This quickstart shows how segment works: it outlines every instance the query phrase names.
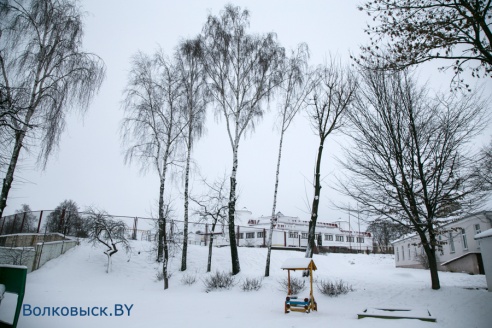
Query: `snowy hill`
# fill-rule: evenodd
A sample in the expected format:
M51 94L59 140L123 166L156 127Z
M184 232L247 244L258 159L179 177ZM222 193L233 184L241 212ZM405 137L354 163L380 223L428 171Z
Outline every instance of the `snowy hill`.
M49 262L40 269L28 275L24 304L28 304L32 307L74 307L84 309L98 307L91 316L21 316L18 328L85 327L201 327L338 327L447 327L489 327L492 320L492 294L486 291L485 276L476 276L459 273L440 273L442 290L434 291L430 289L430 274L424 270L394 268L393 256L386 255L340 254L316 255L314 260L318 269L315 273L315 279L343 280L354 288L353 292L333 298L323 295L315 288L314 294L318 304L318 312L284 314L283 303L286 295L280 288L279 281L286 278L287 274L279 268L285 259L293 257L302 257L303 253L288 251L272 251L271 277L264 279L260 291L243 292L240 287L242 279L263 277L266 249L250 248L239 248L241 271L237 276L237 285L230 290L214 291L206 294L203 280L206 276L207 247L189 246L188 269L185 273L179 271L181 252L177 251L171 262L170 288L164 292L162 281L157 281L158 266L153 260L151 242L133 242L132 254L126 255L123 251L114 255L112 273L105 273L106 259L101 250L84 243L62 256ZM369 318L357 319L357 314L366 308L380 306L418 309L427 308L436 319L436 323L407 319L394 320ZM228 248L215 248L213 256L212 271L230 271L230 254ZM196 276L198 281L190 286L181 283L183 275ZM115 310L115 304L119 307L121 316L108 316ZM99 312L100 308L108 307L107 316ZM125 305L129 308L132 304L129 317ZM296 277L301 277L301 272L295 272Z

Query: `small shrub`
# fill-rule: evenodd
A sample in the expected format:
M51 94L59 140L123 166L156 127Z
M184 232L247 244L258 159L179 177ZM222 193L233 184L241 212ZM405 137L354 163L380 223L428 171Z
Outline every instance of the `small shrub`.
M156 275L157 282L158 281L162 281L164 278L163 271L161 270L157 270Z
M196 281L197 280L196 275L188 274L184 274L181 279L181 283L185 285L193 285Z
M351 291L353 291L353 289L351 285L349 285L341 280L334 282L327 280L322 280L316 283L318 288L321 293L331 297L337 297L337 296L342 294L346 294Z
M222 272L216 272L210 276L205 278L203 282L206 288L205 290L207 293L213 290L220 289L228 289L232 288L235 284L235 277L232 275L228 273Z
M305 284L305 280L298 278L291 278L290 282L291 282L290 286L291 290L291 295L295 295L301 292L306 288ZM280 280L279 283L281 290L285 292L286 293L288 293L288 279L283 279L285 280Z
M241 286L242 290L245 291L257 291L262 287L262 283L263 279L261 278L246 278L243 282Z
M156 273L156 277L157 281L162 281L164 279L164 275L162 269L163 268L158 268ZM167 277L168 277L169 280L172 277L173 273L168 271Z

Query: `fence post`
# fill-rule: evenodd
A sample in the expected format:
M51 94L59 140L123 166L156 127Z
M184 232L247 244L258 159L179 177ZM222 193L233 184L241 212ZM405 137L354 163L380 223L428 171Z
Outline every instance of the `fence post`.
M15 214L14 217L12 224L12 225L11 229L10 234L13 234L15 227L15 223L17 218L17 214Z
M2 225L0 229L0 235L3 234L3 229L6 219L5 215L4 217L1 218L3 218Z
M38 234L40 230L41 220L42 222L43 211L41 211L40 214L38 222L37 232Z
M20 232L21 233L23 232L24 222L25 222L26 214L28 212L24 212L24 213L21 225Z
M133 232L132 239L135 240L137 239L137 231L138 217L135 217L134 219Z

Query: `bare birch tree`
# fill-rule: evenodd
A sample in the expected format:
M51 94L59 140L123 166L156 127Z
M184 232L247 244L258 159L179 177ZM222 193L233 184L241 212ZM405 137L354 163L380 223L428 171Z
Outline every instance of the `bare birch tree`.
M276 170L274 192L271 218L267 244L267 256L265 270L265 277L269 276L270 267L271 249L273 231L276 221L276 208L282 150L284 135L287 130L299 111L306 106L306 98L314 86L314 84L308 71L308 64L309 52L307 44L300 44L296 51L292 51L291 55L285 62L283 83L280 85L278 95L278 118L280 126L280 136L278 153Z
M358 88L358 82L356 77L349 67L344 67L338 62L332 59L329 64L319 67L317 71L316 85L310 97L310 102L308 108L308 114L314 132L319 138L319 143L315 165L314 180L313 184L314 188L314 195L311 208L311 217L309 222L308 241L305 256L312 259L313 251L315 244L315 232L318 215L321 187L321 165L324 148L324 144L329 135L341 128L344 124L344 119L345 115L355 98L356 92Z
M204 51L204 68L207 74L209 89L217 110L225 121L232 152L232 171L230 177L230 190L228 216L228 222L232 267L232 273L237 274L240 270L240 265L234 229L235 217L237 175L238 165L238 149L241 138L248 129L253 129L256 122L260 120L264 112L263 105L281 81L281 73L279 69L284 57L284 49L280 47L275 34L257 35L246 33L249 26L249 12L233 5L227 5L219 17L210 14L203 29Z
M1 156L7 166L3 180L0 198L0 217L7 204L7 198L12 185L20 153L28 141L39 147L39 161L44 167L49 157L58 145L65 126L65 119L68 112L76 109L85 110L102 83L105 72L104 64L100 58L93 54L84 52L82 48L83 26L81 9L75 1L67 0L6 0L0 2L0 59L1 131L2 143L7 139L9 144L7 148L10 154Z
M182 94L181 80L175 66L166 58L162 52L156 52L153 57L138 52L132 59L132 68L130 72L127 87L124 93L124 103L125 117L122 123L122 135L124 143L128 146L124 160L129 163L136 159L141 163L143 171L151 168L157 171L159 176L158 221L158 247L157 262L163 261L164 290L168 288L168 277L167 273L168 257L168 247L166 231L165 198L167 170L172 166L178 139L186 125L182 112L181 98Z
M383 219L387 219L408 227L419 236L428 260L431 275L432 289L440 289L436 258L437 236L443 232L441 227L447 222L446 217L470 210L484 198L484 192L473 183L474 167L464 147L482 130L485 123L483 115L486 106L477 94L462 95L452 94L446 97L431 97L423 86L419 88L407 72L391 74L383 72L366 71L364 75L364 86L350 114L351 129L347 134L353 139L355 146L347 150L345 166L349 175L340 184L341 190L355 200L366 214Z
M195 203L200 207L195 213L200 216L202 220L208 221L210 218L212 224L210 233L208 258L207 261L207 272L211 272L212 251L213 249L214 235L217 223L223 224L227 221L228 199L228 191L226 185L227 180L225 176L221 179L215 180L213 184L208 183L207 181L203 180L203 184L208 188L206 194L196 197L190 197L194 203Z
M177 68L183 91L183 109L184 113L187 117L187 126L183 131L183 138L186 148L186 154L184 190L184 227L183 231L184 235L182 250L181 271L185 271L187 266L188 225L189 217L189 186L190 174L191 154L195 139L199 138L202 134L208 99L206 92L206 82L202 62L203 53L202 44L199 38L182 41L179 45L175 55Z

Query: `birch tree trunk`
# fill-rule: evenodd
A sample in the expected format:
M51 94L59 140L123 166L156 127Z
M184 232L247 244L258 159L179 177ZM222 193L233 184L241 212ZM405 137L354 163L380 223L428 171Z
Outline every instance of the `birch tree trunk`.
M185 176L184 199L184 221L182 253L181 267L181 271L185 271L187 267L187 257L188 235L188 231L189 209L189 175L190 167L191 151L192 129L191 127L192 123L191 119L189 123L188 136L187 157L186 161Z
M271 218L267 246L267 255L265 271L265 277L269 277L272 241L273 231L275 225L276 217L276 208L277 196L279 181L279 177L281 158L282 146L283 142L283 138L285 130L284 128L285 124L285 120L283 120L279 145L278 158L276 172L276 176L273 202Z
M228 207L229 215L228 225L229 231L230 246L231 252L232 270L232 274L234 275L240 272L240 265L237 246L234 221L235 223L235 216L236 194L236 180L238 164L238 146L236 142L233 148L233 164L232 171L230 179L230 194Z

